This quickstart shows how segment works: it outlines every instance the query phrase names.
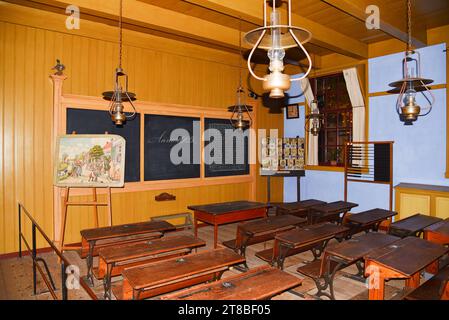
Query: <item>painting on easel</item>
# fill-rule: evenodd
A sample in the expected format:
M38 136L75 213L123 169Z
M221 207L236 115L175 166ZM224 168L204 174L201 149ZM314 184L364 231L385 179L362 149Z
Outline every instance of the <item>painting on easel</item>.
M75 135L63 135L58 137L55 153L54 185L60 187L123 187L124 183L125 155L126 142L122 136L106 134L102 135Z

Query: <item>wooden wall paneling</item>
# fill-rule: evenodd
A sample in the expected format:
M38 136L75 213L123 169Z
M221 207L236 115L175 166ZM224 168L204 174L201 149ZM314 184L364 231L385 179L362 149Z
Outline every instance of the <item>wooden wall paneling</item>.
M6 81L4 72L0 74L0 122L1 126L0 131L0 211L4 213L5 211L4 186L5 171L4 170L4 116L5 102L4 104L5 92L5 85ZM4 70L6 63L6 38L6 28L5 23L0 21L0 70ZM6 252L6 236L4 214L0 218L0 252Z

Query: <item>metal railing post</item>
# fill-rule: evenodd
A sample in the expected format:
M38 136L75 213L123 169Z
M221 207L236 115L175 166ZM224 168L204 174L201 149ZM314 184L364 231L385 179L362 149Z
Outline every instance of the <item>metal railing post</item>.
M35 296L37 293L37 282L36 263L36 226L33 222L32 227L32 248L33 268L33 290Z
M18 238L19 242L19 258L22 258L22 231L21 214L21 205L19 202L18 207L18 216L19 230L19 234Z
M67 294L67 289L66 282L67 278L66 269L64 261L62 261L61 264L61 286L62 300L66 300L68 299Z

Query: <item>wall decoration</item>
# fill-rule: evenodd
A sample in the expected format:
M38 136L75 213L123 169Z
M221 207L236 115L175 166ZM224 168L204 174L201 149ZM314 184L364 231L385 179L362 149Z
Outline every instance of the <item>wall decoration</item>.
M261 149L262 155L261 160L262 170L271 171L294 170L304 170L304 138L269 138L262 139L261 144L262 144Z
M297 104L291 104L293 105L288 105L286 111L286 115L287 119L298 119L299 117L299 105Z
M125 152L126 144L125 139L120 136L107 134L99 135L79 135L63 135L58 137L55 151L54 180L54 185L60 187L124 187Z

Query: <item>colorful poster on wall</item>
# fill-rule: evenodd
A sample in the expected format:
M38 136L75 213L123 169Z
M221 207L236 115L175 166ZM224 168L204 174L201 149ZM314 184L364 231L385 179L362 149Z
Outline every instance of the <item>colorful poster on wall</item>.
M124 187L125 152L126 142L124 138L118 135L103 134L105 135L63 135L58 137L55 152L54 185L60 187Z

